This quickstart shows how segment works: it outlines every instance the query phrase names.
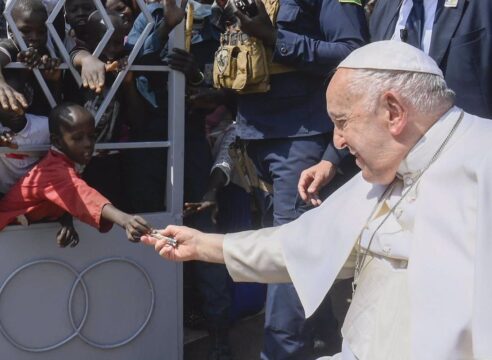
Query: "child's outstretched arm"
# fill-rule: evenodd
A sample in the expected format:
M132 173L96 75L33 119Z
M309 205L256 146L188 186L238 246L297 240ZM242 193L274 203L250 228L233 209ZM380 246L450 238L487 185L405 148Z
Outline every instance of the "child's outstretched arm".
M106 64L94 56L86 50L80 50L75 52L72 56L72 61L73 65L81 69L81 75L84 88L89 88L99 94L102 91L105 81Z
M131 215L123 212L118 209L111 204L106 204L103 208L101 215L102 218L113 223L117 224L126 230L127 237L129 241L135 242L139 242L141 236L148 234L152 231L150 224L148 224L146 220L141 217L137 215Z

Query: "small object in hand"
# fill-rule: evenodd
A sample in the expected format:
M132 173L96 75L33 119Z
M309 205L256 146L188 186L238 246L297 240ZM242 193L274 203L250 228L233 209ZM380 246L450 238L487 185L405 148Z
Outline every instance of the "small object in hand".
M174 248L176 248L178 244L176 239L162 235L155 230L153 230L149 235L159 240L165 240L167 245L169 245L173 247Z

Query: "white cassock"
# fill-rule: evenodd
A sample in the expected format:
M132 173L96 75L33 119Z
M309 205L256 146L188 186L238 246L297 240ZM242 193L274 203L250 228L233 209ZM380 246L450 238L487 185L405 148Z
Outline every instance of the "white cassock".
M366 264L360 276L357 289L342 330L344 341L342 353L334 358L346 360L409 360L492 359L492 211L492 121L466 114L435 162L418 178L460 117L461 109L454 107L441 118L414 147L400 166L390 194L380 206L389 208L397 206L373 238ZM226 235L224 243L224 255L227 268L235 281L280 282L293 282L301 300L307 317L313 314L337 278L353 276L355 250L360 235L360 246L366 249L373 233L385 217L383 208L370 217L387 187L369 184L359 174L336 192L319 207L308 212L295 221L279 227ZM400 199L410 187L410 192Z

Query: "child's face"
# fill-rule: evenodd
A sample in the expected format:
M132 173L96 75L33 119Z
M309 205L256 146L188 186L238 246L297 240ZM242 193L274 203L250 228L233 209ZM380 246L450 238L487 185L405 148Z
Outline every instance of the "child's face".
M125 23L131 25L133 22L134 15L132 9L123 2L124 1L118 0L108 0L106 3L106 9L114 11L120 13Z
M14 11L13 15L15 23L27 45L27 46L33 46L31 47L40 48L46 45L47 39L47 29L45 23L47 19L46 14L39 12L32 12L25 10L21 10L17 11Z
M61 136L54 136L52 139L53 144L74 162L85 166L90 160L94 151L95 141L95 124L94 119L89 112L78 109L71 109L71 116L74 120L72 124L63 124L61 127Z
M78 36L80 36L79 32L84 31L87 24L88 18L91 13L96 10L96 7L92 0L67 0L65 6L65 15L66 21L76 32Z
M120 26L116 28L110 40L106 46L103 51L103 56L109 61L114 61L120 59L124 56L125 52L124 43L127 33L126 29Z

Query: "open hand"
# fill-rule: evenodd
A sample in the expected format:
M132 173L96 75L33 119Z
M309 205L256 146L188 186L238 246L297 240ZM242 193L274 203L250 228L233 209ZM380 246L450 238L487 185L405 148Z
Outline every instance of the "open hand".
M322 159L319 163L307 169L302 172L298 184L298 191L303 201L310 203L314 206L319 206L322 202L319 196L319 191L332 180L336 173L336 166L330 162Z
M5 82L0 82L0 103L4 111L8 111L11 110L18 114L23 114L28 105L24 95L16 91L9 85Z
M99 94L102 91L105 81L106 64L97 58L91 55L84 58L82 62L81 71L82 84L84 88L89 88Z
M200 231L186 227L171 225L162 230L157 230L161 235L174 238L177 242L177 247L170 246L165 240L159 240L149 235L141 236L141 242L147 245L154 246L155 250L161 256L169 260L178 261L196 260L198 255L197 246L199 242L199 239L202 234Z

